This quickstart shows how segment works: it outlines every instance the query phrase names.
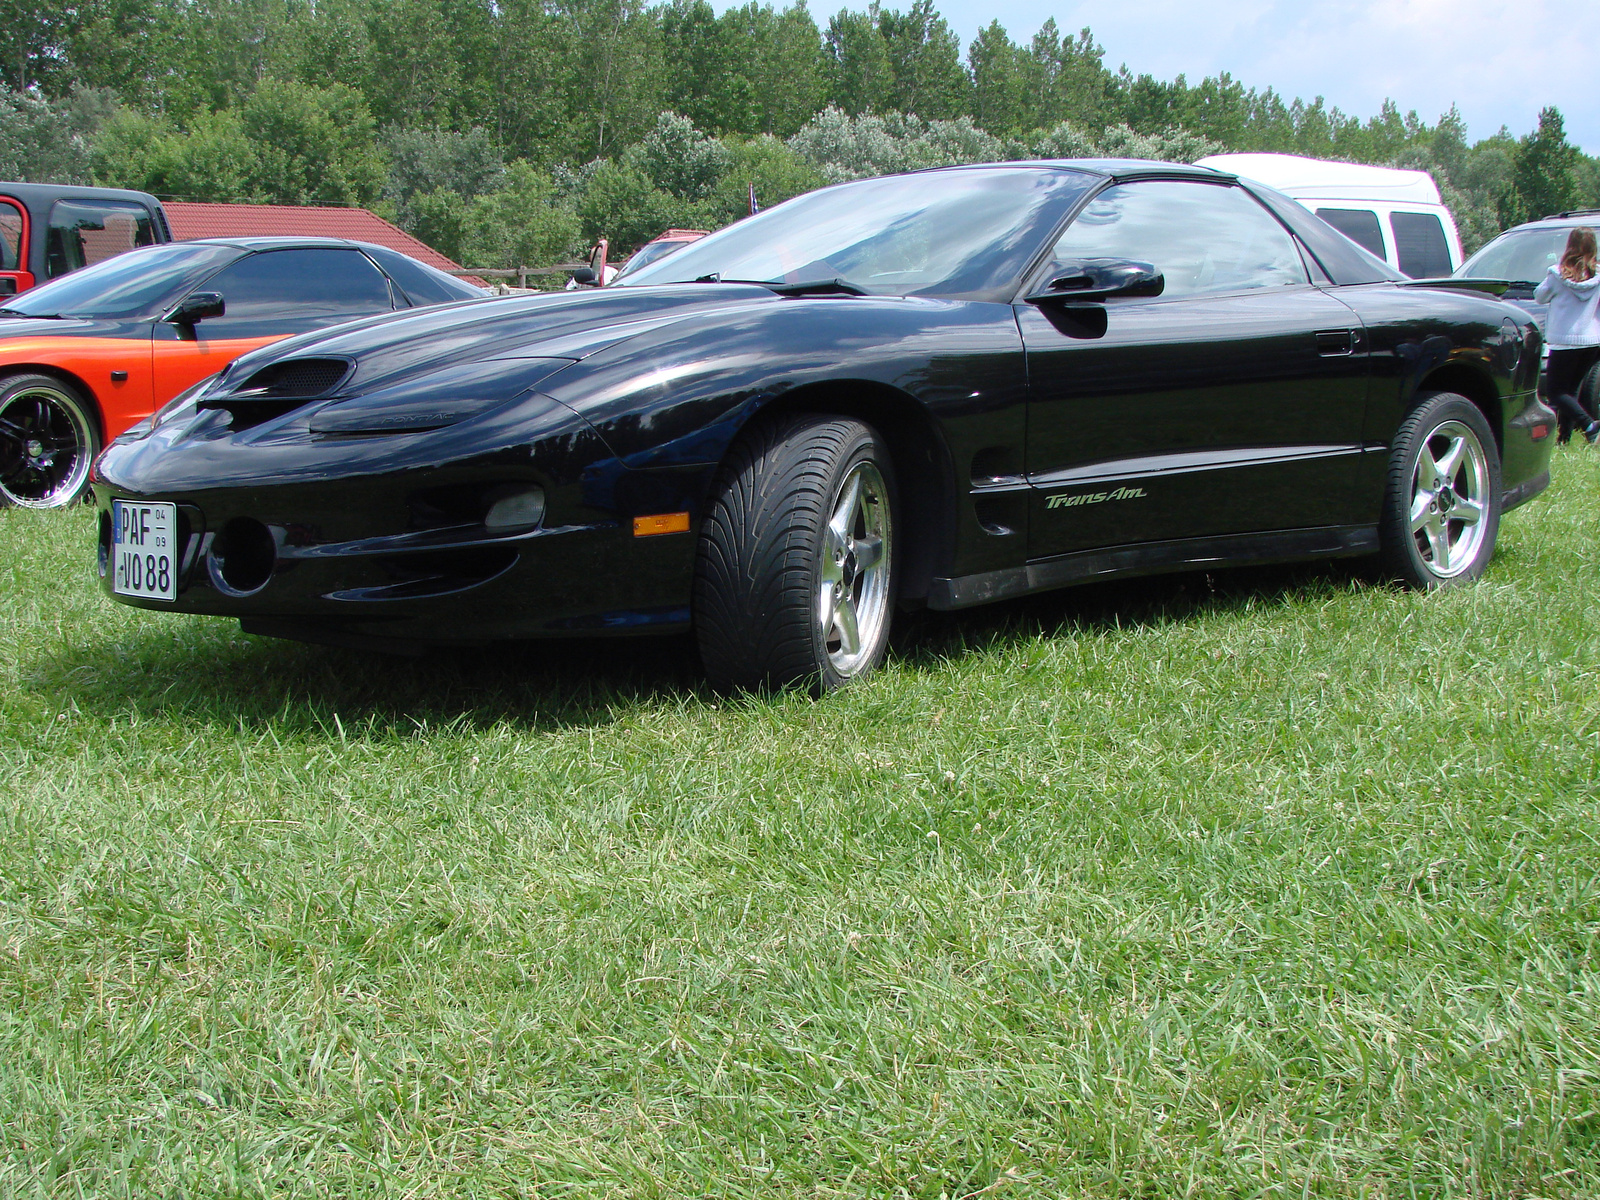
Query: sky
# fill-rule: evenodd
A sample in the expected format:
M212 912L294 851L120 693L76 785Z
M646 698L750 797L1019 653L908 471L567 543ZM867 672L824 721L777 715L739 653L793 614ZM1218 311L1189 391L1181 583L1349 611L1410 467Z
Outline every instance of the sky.
M1535 129L1540 108L1554 104L1563 114L1569 142L1600 156L1600 2L1592 0L1321 0L935 0L935 6L967 46L980 27L997 18L1015 42L1024 43L1053 15L1064 34L1088 26L1105 50L1105 65L1168 80L1184 73L1191 82L1226 70L1247 87L1276 89L1285 99L1324 97L1328 105L1364 119L1377 114L1384 99L1393 97L1403 114L1412 108L1429 125L1456 103L1467 123L1469 142L1490 136L1505 124L1518 137ZM866 8L865 1L811 0L811 12L822 26L839 7ZM883 0L885 8L907 10L912 0Z

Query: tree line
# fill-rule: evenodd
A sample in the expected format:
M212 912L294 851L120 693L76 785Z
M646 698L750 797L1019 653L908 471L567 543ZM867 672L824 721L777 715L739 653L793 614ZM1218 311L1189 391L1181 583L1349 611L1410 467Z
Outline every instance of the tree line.
M0 175L133 186L170 198L371 205L453 257L486 267L555 260L599 234L625 250L670 225L713 228L746 212L751 187L763 205L837 179L945 163L1011 157L1112 153L1187 160L1221 150L1277 151L1431 170L1471 247L1527 216L1600 202L1600 162L1570 146L1555 108L1521 136L1505 128L1473 143L1454 108L1431 124L1388 103L1367 119L1220 75L1193 83L1110 69L1089 29L1064 34L1053 20L1020 42L994 20L965 49L929 0L894 9L841 10L820 27L802 2L783 9L755 1L718 15L705 0L342 0L86 0L66 7L11 0L0 30Z

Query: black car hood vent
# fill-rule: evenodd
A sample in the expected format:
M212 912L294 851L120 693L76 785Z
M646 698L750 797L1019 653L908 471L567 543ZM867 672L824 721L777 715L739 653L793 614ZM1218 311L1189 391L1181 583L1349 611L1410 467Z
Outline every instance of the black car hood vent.
M199 409L221 409L231 414L230 429L239 433L332 393L352 372L354 364L349 358L321 358L291 359L271 364L257 371L228 393L205 396L196 403Z
M332 392L352 372L352 360L341 358L308 358L286 360L269 365L256 372L235 389L228 399L239 400L260 398L266 400L296 399L309 400L323 397Z

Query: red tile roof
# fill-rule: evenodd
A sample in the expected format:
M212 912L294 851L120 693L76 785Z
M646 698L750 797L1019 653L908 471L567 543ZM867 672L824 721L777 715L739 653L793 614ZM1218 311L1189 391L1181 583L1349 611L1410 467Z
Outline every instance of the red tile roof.
M386 246L445 271L460 266L399 228L364 208L354 208L164 201L163 205L175 239L181 240L208 237L247 236L315 236L344 238Z

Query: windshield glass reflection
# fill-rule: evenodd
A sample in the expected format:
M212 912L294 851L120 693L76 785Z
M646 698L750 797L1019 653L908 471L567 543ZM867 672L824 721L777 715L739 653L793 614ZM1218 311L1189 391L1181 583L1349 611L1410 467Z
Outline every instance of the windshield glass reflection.
M999 299L1009 292L1035 251L1095 178L1075 171L1052 168L988 167L923 173L861 181L803 195L729 227L617 282L623 286L697 281L754 281L795 285L837 280L871 294Z
M236 247L182 243L129 251L6 299L5 312L12 315L114 318L153 315L153 311L182 294L189 285L240 253Z

